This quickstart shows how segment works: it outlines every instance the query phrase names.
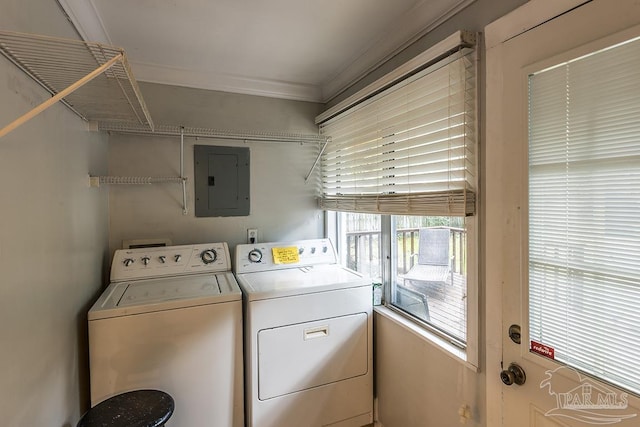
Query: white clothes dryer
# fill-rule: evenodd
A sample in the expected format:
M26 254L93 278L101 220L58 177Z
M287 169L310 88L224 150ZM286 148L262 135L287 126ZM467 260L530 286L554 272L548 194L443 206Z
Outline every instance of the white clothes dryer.
M236 247L234 268L238 282L243 292L245 316L245 357L246 427L358 427L372 423L373 414L372 293L371 280L340 266L331 242L326 238L283 243L268 243L241 245Z
M231 271L230 254L226 243L205 244L117 250L112 263L110 284L88 312L90 360L91 406L95 405L107 398L125 391L149 388L163 390L175 399L175 412L166 425L170 427L240 427L244 427L242 324L242 301L241 292Z

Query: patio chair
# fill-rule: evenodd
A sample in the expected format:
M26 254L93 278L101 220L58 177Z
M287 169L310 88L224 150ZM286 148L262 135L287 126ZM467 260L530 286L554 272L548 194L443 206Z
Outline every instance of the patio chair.
M450 278L452 283L451 259L449 246L450 242L450 230L445 228L423 228L419 230L419 243L417 263L413 265L407 273L399 276L405 282L410 281L419 284L432 285L430 284L445 285Z

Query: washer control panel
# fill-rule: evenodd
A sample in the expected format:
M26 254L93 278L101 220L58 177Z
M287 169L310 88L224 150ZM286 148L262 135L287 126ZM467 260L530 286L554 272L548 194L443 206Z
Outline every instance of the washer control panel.
M279 242L236 245L234 269L236 273L244 273L302 267L323 264L337 264L337 257L333 245L329 239L312 239L290 242Z
M218 243L142 248L116 250L111 267L111 281L118 281L200 273L207 272L219 272L231 270L230 256L227 242Z

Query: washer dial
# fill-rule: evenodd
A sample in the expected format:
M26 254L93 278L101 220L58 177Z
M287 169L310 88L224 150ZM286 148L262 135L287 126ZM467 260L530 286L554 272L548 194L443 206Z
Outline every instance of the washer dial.
M200 255L201 259L202 260L204 264L209 264L215 262L217 258L217 254L215 250L213 249L208 249L203 251Z

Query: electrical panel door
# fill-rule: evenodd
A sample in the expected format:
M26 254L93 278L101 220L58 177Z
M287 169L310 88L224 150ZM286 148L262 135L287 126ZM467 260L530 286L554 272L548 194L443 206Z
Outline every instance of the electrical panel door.
M200 217L241 216L248 216L250 212L249 190L250 186L249 161L250 157L249 148L243 147L224 147L195 145L194 150L195 190L195 216Z

